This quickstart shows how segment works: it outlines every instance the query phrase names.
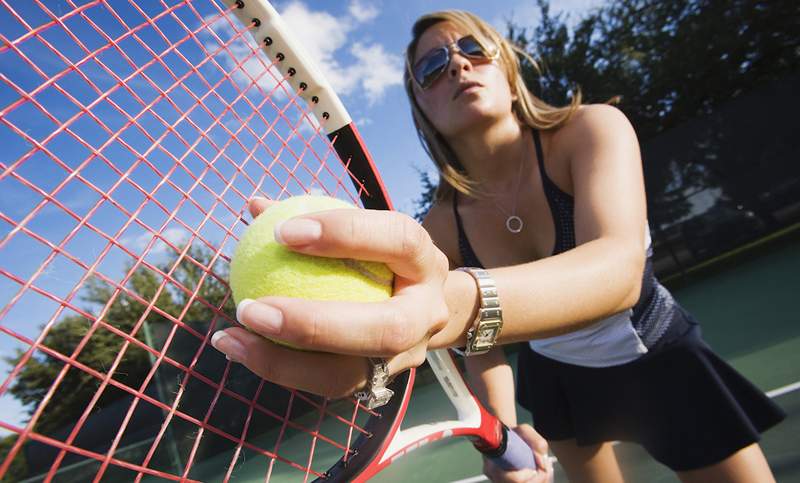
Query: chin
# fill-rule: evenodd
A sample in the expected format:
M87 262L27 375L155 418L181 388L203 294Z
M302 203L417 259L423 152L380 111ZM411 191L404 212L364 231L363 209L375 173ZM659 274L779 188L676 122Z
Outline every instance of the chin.
M507 112L501 114L483 109L472 108L474 109L460 110L457 115L453 115L447 124L447 128L439 131L446 137L457 136L476 130L486 129L501 121Z

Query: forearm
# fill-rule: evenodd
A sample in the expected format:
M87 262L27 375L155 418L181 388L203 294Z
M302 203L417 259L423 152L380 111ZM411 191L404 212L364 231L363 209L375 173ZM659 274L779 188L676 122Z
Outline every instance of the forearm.
M502 347L495 347L487 353L479 356L465 358L465 364L472 388L483 403L488 409L509 427L514 427L517 423L517 418L514 394L514 378L512 370L506 358Z
M521 265L491 269L490 273L496 281L503 311L504 324L498 342L507 343L551 336L576 330L604 317L631 307L638 300L644 259L643 249L626 245L625 241L608 238L602 238L588 242L561 254ZM479 304L479 299L476 284L468 273L454 271L449 274L445 288L450 317L448 325L431 339L430 348L464 346L466 331L472 326Z

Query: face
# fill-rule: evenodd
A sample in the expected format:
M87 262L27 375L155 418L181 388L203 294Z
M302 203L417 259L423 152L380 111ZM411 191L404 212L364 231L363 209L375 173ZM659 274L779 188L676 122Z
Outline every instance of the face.
M432 26L421 36L414 53L414 66L420 59L429 58L429 53L444 46L455 44L459 47L450 46L450 61L442 73L424 88L414 81L413 92L421 109L437 130L447 139L454 139L486 124L513 115L511 108L513 100L508 81L497 60L491 60L478 56L466 55L460 51L465 50L469 54L470 42L458 41L469 34L451 22L442 22Z

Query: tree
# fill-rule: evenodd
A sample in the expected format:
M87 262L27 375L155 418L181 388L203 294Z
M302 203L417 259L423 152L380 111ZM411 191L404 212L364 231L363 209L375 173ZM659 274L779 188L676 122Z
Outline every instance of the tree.
M432 180L430 174L421 168L415 166L415 168L419 175L422 186L422 192L419 198L413 201L416 207L413 217L421 223L429 210L432 204L437 186L436 182Z
M45 347L69 357L99 319L160 352L173 321L169 318L179 319L202 335L206 333L215 311L220 309L231 314L235 311L224 282L227 278L227 265L219 263L212 266L212 253L205 249L192 247L179 262L176 257L158 265L158 270L170 276L166 278L155 271L141 266L134 271L126 285L129 291L121 291L98 278L89 279L82 298L87 305L86 312L93 314L91 319L78 315L68 315L52 326L43 341ZM97 391L101 381L87 372L70 367L33 428L38 434L49 435L64 434L69 431L84 412ZM24 365L9 389L9 393L27 407L28 415L33 415L65 365L60 359L36 352ZM106 328L97 326L77 356L77 361L103 374L107 373L122 349L126 338ZM138 390L152 367L152 356L147 350L130 342L112 377L122 384ZM120 399L133 397L123 391L107 387L94 406L93 414L108 408ZM180 352L193 351L197 345L185 343L185 337L171 346L172 357L181 360ZM27 477L28 466L18 453L9 476ZM0 440L0 462L5 457L18 436L13 435ZM13 368L20 363L25 352L20 351L14 356L5 359ZM191 295L202 282L197 297ZM152 381L147 390L156 392ZM207 273L212 267L215 276ZM133 267L127 266L125 274ZM191 355L182 358L189 361Z

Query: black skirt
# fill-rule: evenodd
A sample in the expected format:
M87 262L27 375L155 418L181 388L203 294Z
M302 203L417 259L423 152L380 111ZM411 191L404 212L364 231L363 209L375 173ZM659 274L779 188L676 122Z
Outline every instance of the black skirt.
M759 440L761 433L785 418L785 412L757 388L712 351L702 339L699 326L688 314L684 314L684 329L679 337L652 350L637 360L618 366L599 368L579 366L553 360L536 353L525 343L520 350L517 382L519 403L531 412L536 430L548 440L575 439L578 445L587 445L616 440L638 442L658 461L675 471L683 471L700 468L719 462L741 449Z

